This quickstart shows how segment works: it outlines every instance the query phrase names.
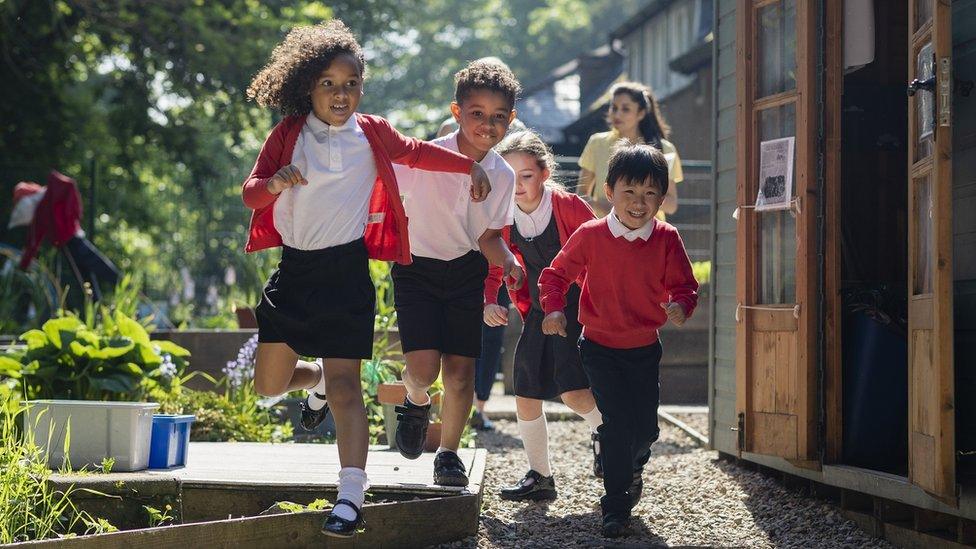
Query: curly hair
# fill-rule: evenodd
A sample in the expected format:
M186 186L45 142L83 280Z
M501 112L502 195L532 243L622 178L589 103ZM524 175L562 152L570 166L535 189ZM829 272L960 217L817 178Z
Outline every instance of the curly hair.
M365 76L366 63L362 48L346 25L336 18L327 22L313 26L296 27L288 33L283 42L275 47L268 63L258 72L247 89L247 97L266 107L276 109L284 115L304 115L312 110L310 91L316 79L338 55L348 54L356 59L362 76Z
M475 90L488 90L498 92L504 95L512 109L522 90L521 86L514 74L507 65L496 59L490 58L483 58L469 63L466 67L455 74L455 101L460 104Z
M565 186L555 179L555 173L558 167L552 152L538 134L531 130L524 130L508 134L495 148L495 152L501 156L518 152L526 154L534 158L538 167L542 170L549 170L550 178L544 183L548 187L565 190Z

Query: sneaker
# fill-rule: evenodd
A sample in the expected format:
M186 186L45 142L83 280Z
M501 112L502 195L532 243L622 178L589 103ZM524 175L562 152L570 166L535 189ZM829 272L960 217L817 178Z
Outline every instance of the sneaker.
M326 535L334 537L348 538L354 535L358 532L364 530L365 522L363 519L361 509L357 508L354 504L345 499L338 499L333 509L338 505L343 504L348 506L356 512L356 516L354 520L348 520L338 516L330 512L322 525L321 532Z
M642 476L643 470L635 470L633 474L632 482L628 490L628 493L630 497L630 504L631 508L635 507L639 502L641 500L643 488L643 480Z
M481 431L490 431L494 430L494 423L482 412L475 410L469 422L470 426L474 429Z
M502 499L513 501L523 501L527 500L536 501L551 501L557 498L553 475L546 477L542 475L534 470L529 470L521 480L514 486L504 488L500 490L499 494Z
M603 520L601 532L604 537L613 538L621 537L628 534L629 517L623 517L616 514L612 514L603 516Z
M423 452L429 421L430 404L423 406L418 406L405 399L404 405L395 407L397 415L397 423L395 439L400 453L403 457L413 460L419 458Z
M604 475L601 457L600 438L600 434L595 432L591 434L591 446L594 460L593 467L593 473L596 478L603 478Z
M303 429L307 431L314 431L326 418L329 412L329 406L327 402L320 409L316 410L311 408L307 398L300 402L301 418L300 423ZM316 393L315 396L323 400L326 398Z
M469 482L464 465L456 453L452 451L446 450L436 454L434 461L434 483L443 486L455 486L462 487L467 486Z

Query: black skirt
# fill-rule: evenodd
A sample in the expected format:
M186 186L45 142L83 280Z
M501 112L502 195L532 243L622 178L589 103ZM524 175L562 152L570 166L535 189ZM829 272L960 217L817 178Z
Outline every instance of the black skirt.
M524 320L522 332L516 347L514 361L514 391L517 396L543 400L551 399L565 392L589 388L590 384L582 365L577 343L582 331L582 327L577 320L577 310L575 306L568 306L564 312L567 320L567 337L556 335L545 335L542 331L542 324L545 314L533 305ZM568 302L575 305L574 298L578 300L578 288L573 285Z
M298 355L322 358L366 359L372 356L373 332L375 312L375 289L369 274L367 249L362 238L349 243L319 250L307 251L284 247L280 264L268 281L256 313L259 329L259 343L287 343Z

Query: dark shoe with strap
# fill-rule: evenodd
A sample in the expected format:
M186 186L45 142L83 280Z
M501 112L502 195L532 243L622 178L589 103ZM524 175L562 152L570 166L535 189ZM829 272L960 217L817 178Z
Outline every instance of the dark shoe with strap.
M600 437L599 433L593 432L595 433L591 433L591 446L594 460L593 467L593 473L596 478L603 478L604 475L601 457Z
M301 414L301 419L300 423L303 429L310 431L314 431L325 419L329 412L329 406L327 402L320 409L316 410L311 408L307 398L299 403ZM315 396L320 399L325 400L325 396L315 393Z
M612 538L616 538L628 535L629 517L623 516L616 514L610 514L603 517L601 533L605 537Z
M556 499L557 495L553 476L545 477L536 471L530 469L520 481L514 486L504 488L500 490L499 494L502 499L513 501L551 501Z
M627 493L630 497L630 504L631 508L635 507L639 502L642 496L643 486L643 480L642 476L643 470L637 470L633 472L633 478Z
M348 538L365 529L365 522L363 518L361 509L356 507L353 503L346 499L338 499L333 507L333 512L336 506L345 505L356 511L356 516L354 520L348 520L338 516L331 511L326 518L321 529L322 534L334 537Z
M395 438L400 454L404 457L411 460L419 458L423 452L424 445L428 428L430 404L423 406L418 406L405 399L404 404L395 408L398 420Z
M469 480L466 473L466 469L463 463L455 452L447 450L436 454L434 461L434 483L443 486L453 486L464 487L468 485Z
M469 421L469 424L473 429L481 431L490 431L494 430L494 423L482 412L475 410L472 415Z

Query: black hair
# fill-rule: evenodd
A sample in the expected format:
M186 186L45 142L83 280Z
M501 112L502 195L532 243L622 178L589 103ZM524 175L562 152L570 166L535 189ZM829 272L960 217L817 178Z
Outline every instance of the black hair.
M607 180L609 186L612 190L618 181L623 180L630 184L639 185L648 180L659 188L662 197L667 194L669 186L669 174L667 161L663 153L656 147L645 144L632 144L624 142L615 149L609 160Z
M336 57L346 54L354 58L360 71L361 77L365 77L366 64L363 50L353 34L343 22L336 18L318 25L297 27L288 33L283 42L275 48L268 63L254 78L247 90L247 96L262 105L279 110L284 115L308 114L312 109L310 92L321 73L328 68Z
M645 143L661 148L661 140L669 138L670 128L662 115L657 101L649 87L643 84L635 82L623 82L614 86L612 90L612 97L622 94L626 94L638 105L639 109L643 110L647 113L639 122L638 129Z
M475 90L487 90L501 93L509 103L509 108L513 109L521 91L521 86L514 74L507 65L492 58L483 58L472 62L455 74L455 102L460 104Z

